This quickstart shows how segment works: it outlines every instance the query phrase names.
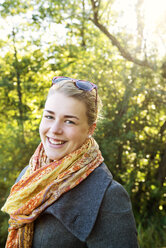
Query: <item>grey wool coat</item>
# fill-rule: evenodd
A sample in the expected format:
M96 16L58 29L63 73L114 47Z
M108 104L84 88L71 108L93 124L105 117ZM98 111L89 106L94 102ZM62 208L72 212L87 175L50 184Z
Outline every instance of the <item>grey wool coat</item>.
M128 194L122 186L114 180L110 172L103 162L99 167L92 172L86 179L73 189L63 195L54 203L50 206L36 219L35 224L34 234L32 248L138 248L136 227L131 204ZM18 181L25 172L26 167L21 173L17 180Z

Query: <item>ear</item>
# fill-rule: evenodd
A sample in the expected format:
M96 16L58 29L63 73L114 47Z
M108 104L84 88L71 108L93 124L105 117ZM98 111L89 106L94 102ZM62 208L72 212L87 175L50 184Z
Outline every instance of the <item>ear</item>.
M96 123L94 123L90 126L88 135L93 135L94 132L96 127Z

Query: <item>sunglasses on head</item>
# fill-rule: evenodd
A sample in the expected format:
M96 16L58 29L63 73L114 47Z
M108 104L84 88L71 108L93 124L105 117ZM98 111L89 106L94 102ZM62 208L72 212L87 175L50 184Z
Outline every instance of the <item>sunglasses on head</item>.
M74 82L76 87L82 90L87 91L92 91L94 89L98 90L97 89L97 85L94 84L88 81L83 80L75 79L68 77L59 76L57 77L53 77L52 81L52 85L53 85L61 81L65 80L69 80Z
M94 84L88 81L83 80L75 79L68 77L60 76L56 76L58 77L53 77L52 82L52 86L57 83L64 80L69 80L74 82L75 86L81 90L88 91L92 91L94 88L96 91L96 97L95 101L96 107L97 109L97 85Z

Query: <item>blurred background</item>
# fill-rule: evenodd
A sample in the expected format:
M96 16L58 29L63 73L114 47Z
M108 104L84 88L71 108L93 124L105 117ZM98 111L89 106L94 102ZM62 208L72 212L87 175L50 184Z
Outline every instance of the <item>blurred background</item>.
M3 205L12 185L22 169L28 164L29 160L40 141L38 130L45 99L53 76L66 76L88 80L98 85L98 90L103 102L102 118L99 122L95 137L99 144L106 162L115 179L125 186L131 198L138 232L138 236L141 248L153 248L166 247L166 217L165 213L166 179L166 0L47 0L0 0L0 133L0 208ZM5 213L0 212L0 247L4 247L7 235L8 217Z

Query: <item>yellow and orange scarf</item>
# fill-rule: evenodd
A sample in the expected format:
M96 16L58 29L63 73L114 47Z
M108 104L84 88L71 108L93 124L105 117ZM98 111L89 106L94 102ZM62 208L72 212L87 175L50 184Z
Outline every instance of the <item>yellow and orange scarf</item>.
M104 161L98 146L94 139L91 138L86 140L82 147L66 156L58 161L49 162L44 150L42 142L37 148L30 161L30 164L26 172L19 182L13 185L9 196L5 204L2 208L2 210L10 215L9 225L10 223L8 238L6 244L6 248L30 248L32 244L33 234L33 225L36 218L49 206L53 203L63 194L76 186L80 183L96 168Z

